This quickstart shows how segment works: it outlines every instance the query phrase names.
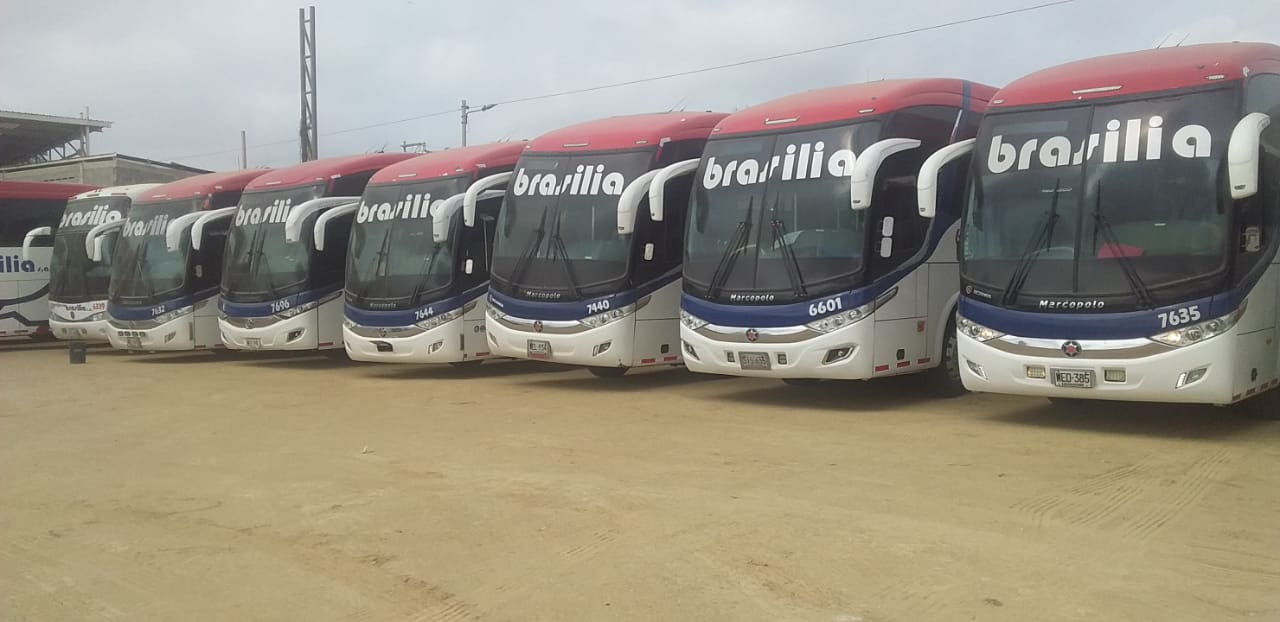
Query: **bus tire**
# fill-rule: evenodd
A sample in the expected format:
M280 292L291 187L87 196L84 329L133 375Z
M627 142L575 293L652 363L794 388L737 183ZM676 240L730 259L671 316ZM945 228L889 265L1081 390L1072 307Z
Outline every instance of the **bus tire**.
M326 358L333 361L351 362L351 360L347 354L345 348L333 348L320 351Z
M626 374L630 367L596 367L588 367L588 371L593 375L600 378L617 378Z
M967 393L960 372L960 363L958 353L958 343L955 317L954 312L946 326L939 364L925 373L929 391L938 397L947 398L959 397Z
M805 387L812 386L819 384L822 380L813 378L783 378L782 382L790 386L801 386Z

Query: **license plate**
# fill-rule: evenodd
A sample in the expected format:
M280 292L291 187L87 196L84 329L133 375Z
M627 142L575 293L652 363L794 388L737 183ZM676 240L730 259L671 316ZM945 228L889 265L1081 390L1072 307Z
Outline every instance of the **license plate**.
M1053 385L1060 387L1083 388L1092 388L1094 385L1094 371L1090 370L1066 369L1052 369Z
M262 347L261 338L246 338L245 340L246 348L253 349L259 349Z
M771 361L768 353L762 353L740 352L738 356L740 364L740 368L744 370L771 370Z
M549 359L551 356L551 347L549 341L539 340L527 340L527 353L529 358L538 359Z
M126 344L127 348L132 349L141 349L141 341L140 337L126 337Z

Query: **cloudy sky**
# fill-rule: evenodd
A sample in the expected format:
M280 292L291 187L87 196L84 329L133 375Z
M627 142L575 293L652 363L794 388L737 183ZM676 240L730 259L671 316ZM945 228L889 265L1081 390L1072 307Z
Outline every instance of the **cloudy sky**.
M438 2L427 0L314 1L317 16L320 153L325 156L399 148L402 141L423 141L437 149L460 142L457 112L397 123L390 122L456 108L463 98L476 105L678 72L878 36L1048 3L1052 0L896 0L667 0L624 2L575 0ZM40 2L7 2L0 15L0 109L77 116L87 105L93 117L113 121L115 126L93 138L94 153L114 151L218 170L237 167L240 129L247 130L251 166L296 163L299 92L297 10L305 0L117 0ZM526 138L568 123L611 115L671 109L732 110L797 91L880 78L938 76L966 78L998 86L1033 70L1073 59L1155 46L1162 41L1280 40L1280 0L1076 0L1066 4L766 62L590 93L502 105L471 117L470 142Z

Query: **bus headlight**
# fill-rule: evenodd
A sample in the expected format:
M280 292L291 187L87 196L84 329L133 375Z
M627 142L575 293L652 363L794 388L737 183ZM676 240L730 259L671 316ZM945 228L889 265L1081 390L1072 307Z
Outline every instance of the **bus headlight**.
M491 304L486 307L486 315L491 318L498 320L504 319L508 316L504 312L495 306Z
M1227 315L1152 336L1150 339L1170 346L1179 347L1201 342L1225 333L1239 321L1245 312L1246 304L1242 303L1238 309Z
M433 316L414 324L418 327L428 331L454 320L462 316L462 308L460 307L450 311Z
M91 322L95 322L105 320L107 316L106 312L97 312L80 321Z
M158 315L153 317L152 320L157 326L169 322L189 313L193 311L193 305L189 305L184 307Z
M316 308L319 304L319 300L313 301L289 308L274 314L277 317L283 319L287 319Z
M877 307L877 303L873 301L853 309L810 322L805 325L808 329L822 333L829 333L857 322L871 315Z
M680 311L680 317L682 325L691 330L697 330L708 324L708 322L697 317L682 309Z
M635 311L635 304L633 303L624 306L580 319L578 323L593 328L598 328L622 319L628 315Z
M961 316L957 316L956 324L958 332L967 336L980 342L984 342L1004 336L1004 333L997 331L967 319Z

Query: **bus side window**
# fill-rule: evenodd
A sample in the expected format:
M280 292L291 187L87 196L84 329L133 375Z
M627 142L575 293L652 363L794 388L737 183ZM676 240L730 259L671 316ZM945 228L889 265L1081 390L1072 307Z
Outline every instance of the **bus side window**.
M327 223L325 230L325 250L317 252L312 250L315 269L311 272L312 283L317 286L335 283L341 284L345 276L346 249L354 217L354 212L335 218ZM319 216L313 215L304 222L304 231L312 230Z
M363 192L368 181L377 171L372 171L362 172L340 177L332 183L331 192L331 196L360 196Z
M683 256L683 238L693 181L693 176L683 176L673 180L666 185L664 196L664 219L660 222L653 222L649 216L647 199L640 203L632 248L633 280L635 284L651 281L676 268L681 264ZM645 259L646 247L652 243L652 259Z
M1268 248L1276 243L1280 235L1280 75L1268 74L1256 74L1247 82L1245 100L1245 113L1262 112L1272 116L1272 123L1262 134L1259 193L1240 202L1237 214L1237 258L1235 277L1237 282L1247 279L1257 264L1266 257Z
M458 256L462 259L457 268L464 289L479 285L489 279L489 262L491 258L502 197L479 202L475 226L469 229L460 226L456 229L461 232L460 242L463 246ZM465 274L465 263L469 258L472 262L471 274ZM461 219L460 213L454 218Z
M221 279L223 252L232 219L226 218L212 221L204 228L201 248L193 257L192 273L195 291L219 286Z
M27 231L43 226L57 227L66 201L54 201L38 199L9 199L0 206L0 246L21 247ZM49 247L53 245L53 236L39 236L33 242L33 246L42 247Z

